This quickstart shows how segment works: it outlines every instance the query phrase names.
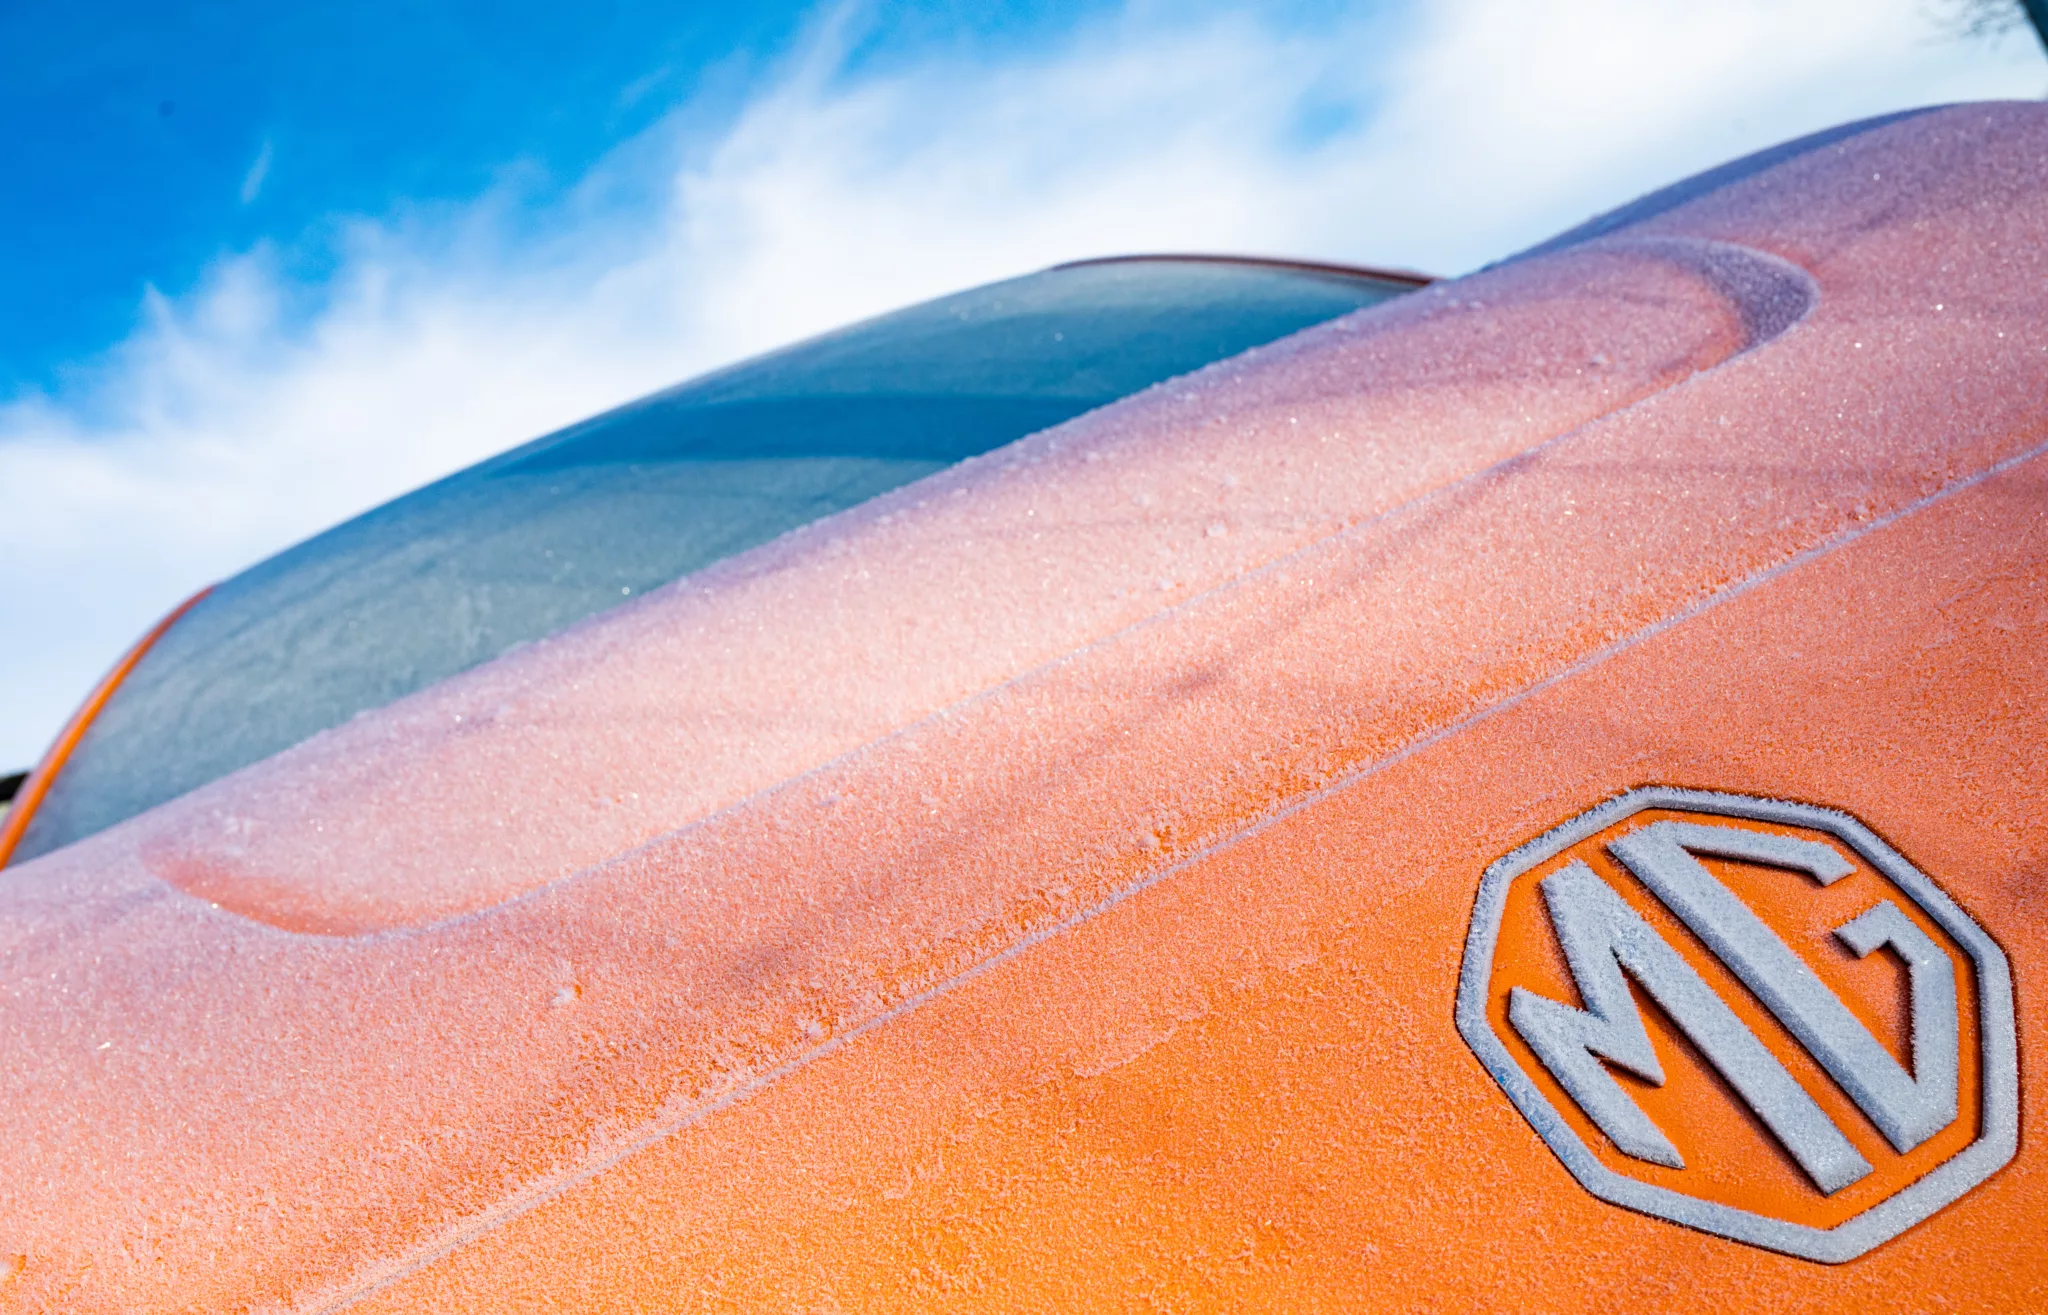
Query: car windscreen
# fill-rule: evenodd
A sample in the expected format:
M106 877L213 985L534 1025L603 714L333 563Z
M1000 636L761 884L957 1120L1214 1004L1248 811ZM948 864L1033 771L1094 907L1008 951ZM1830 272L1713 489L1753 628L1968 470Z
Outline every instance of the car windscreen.
M712 373L547 436L411 493L269 559L216 587L162 637L121 685L53 780L12 857L18 861L65 845L404 695L809 522L1182 373L1413 289L1414 282L1283 264L1162 258L1075 264L920 304Z

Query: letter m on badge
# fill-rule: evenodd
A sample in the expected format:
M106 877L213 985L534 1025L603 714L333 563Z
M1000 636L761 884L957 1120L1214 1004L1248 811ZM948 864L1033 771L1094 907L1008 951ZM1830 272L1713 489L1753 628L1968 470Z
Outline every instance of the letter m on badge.
M1820 807L1696 791L1649 787L1629 793L1561 826L1494 863L1483 876L1461 976L1457 1025L1483 1064L1579 1183L1604 1200L1663 1219L1815 1261L1844 1262L1899 1234L1970 1190L2011 1159L2017 1147L2017 1062L2010 967L1993 939L1931 880L1852 817Z

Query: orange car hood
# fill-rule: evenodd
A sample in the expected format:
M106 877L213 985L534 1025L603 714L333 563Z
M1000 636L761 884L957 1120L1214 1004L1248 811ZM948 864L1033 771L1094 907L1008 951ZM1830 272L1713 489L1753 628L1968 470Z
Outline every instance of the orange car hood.
M1634 207L1564 243L1211 366L838 515L355 721L79 844L9 870L0 884L0 1082L11 1168L0 1180L0 1308L73 1312L1112 1308L1895 1309L2048 1305L2036 1031L2048 1011L2048 924L2039 915L2048 790L2048 108L1973 104L1868 125ZM1601 801L1646 784L1726 791L1844 809L1933 876L2008 955L2020 1029L2019 1155L1952 1205L1846 1264L1818 1265L1615 1206L1582 1190L1459 1035L1454 1012L1474 902L1488 864Z

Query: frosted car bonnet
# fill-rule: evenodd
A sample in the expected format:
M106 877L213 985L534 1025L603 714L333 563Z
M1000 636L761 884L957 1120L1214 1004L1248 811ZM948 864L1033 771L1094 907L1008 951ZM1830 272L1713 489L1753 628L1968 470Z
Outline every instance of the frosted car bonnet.
M2039 338L2042 110L1968 107L1920 117L1815 152L1590 243L1495 269L1240 357L904 489L344 727L88 841L10 871L0 902L7 994L0 1006L18 1169L0 1184L0 1248L27 1256L15 1291L65 1310L339 1306L366 1298L401 1309L623 1302L720 1265L760 1301L795 1291L777 1229L810 1229L816 1264L902 1255L827 1209L785 1157L874 1182L889 1152L830 1115L917 1077L901 1117L1089 1080L1163 1046L1187 1017L1250 1015L1290 973L1313 972L1336 905L1367 926L1395 898L1431 887L1435 860L1533 824L1547 780L1485 778L1494 811L1451 825L1419 807L1418 764L1718 623L1853 547L2034 475L2048 373ZM1450 1029L1417 990L1457 947L1427 940L1418 973L1384 965L1363 987L1425 1039ZM1327 1200L1327 1222L1457 1206L1381 1175L1349 1176ZM1387 791L1369 861L1274 845ZM1573 791L1631 784L1655 747L1544 766ZM705 1122L721 1112L769 1121L742 1156ZM1117 939L1129 961L1074 958L1082 937ZM953 1063L933 1069L889 1048L917 1038ZM1243 1090L1283 1083L1282 1070L1238 1063ZM1164 913L1144 900L1182 886L1197 904ZM605 1195L628 1179L661 1220ZM947 1011L970 988L1008 1009ZM1369 1081L1415 1081L1398 1063Z

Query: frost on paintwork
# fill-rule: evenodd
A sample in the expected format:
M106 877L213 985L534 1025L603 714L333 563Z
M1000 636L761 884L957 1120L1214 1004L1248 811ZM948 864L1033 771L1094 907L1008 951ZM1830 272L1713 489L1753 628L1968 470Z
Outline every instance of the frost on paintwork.
M1807 776L1859 749L1785 713L1753 735L1723 716L1735 672L1763 699L1814 669L1869 688L1802 687L1803 706L1847 719L1929 672L1925 706L1943 708L1945 665L2031 652L1968 612L1948 657L1910 651L1894 611L1960 595L1933 578L1855 574L1895 543L1964 545L2026 581L2031 466L1929 502L2036 445L2047 370L2018 289L2043 287L2039 107L1926 115L1656 218L1653 237L1746 246L1813 272L1821 293L1804 317L1756 350L1743 303L1678 249L1610 244L1503 267L1225 363L910 486L355 722L91 840L11 870L0 892L0 1094L10 1110L13 1172L0 1179L0 1251L27 1255L17 1291L68 1310L604 1307L720 1283L735 1305L915 1305L961 1274L960 1305L1099 1262L1102 1287L1147 1265L1139 1233L1215 1279L1258 1261L1326 1307L1371 1276L1349 1238L1373 1229L1381 1281L1426 1281L1477 1306L1509 1289L1497 1239L1571 1241L1511 1150L1441 1012L1471 891L1441 873L1553 806L1547 791L1619 789L1645 763ZM1173 1173L1113 1158L1097 1092L1149 1080L1161 1103L1198 1090L1211 1143L1128 1140ZM1029 1227L972 1239L1006 1266L933 1251L988 1183ZM1589 1265L1521 1272L1567 1306L1593 1300ZM929 1115L932 1152L900 1156L869 1138ZM1954 739L1952 716L1923 728L1951 759L2016 739ZM1064 1234L1061 1220L1086 1221L1085 1246L1003 1251ZM2035 778L1985 771L1987 809ZM1393 1109L1444 1110L1462 1125L1385 1121ZM1995 687L2031 716L2034 681ZM1288 822L1356 807L1329 831ZM1149 978L1166 998L1120 1015ZM1979 1234L2022 1254L1994 1218ZM1425 1146L1460 1172L1426 1174Z

